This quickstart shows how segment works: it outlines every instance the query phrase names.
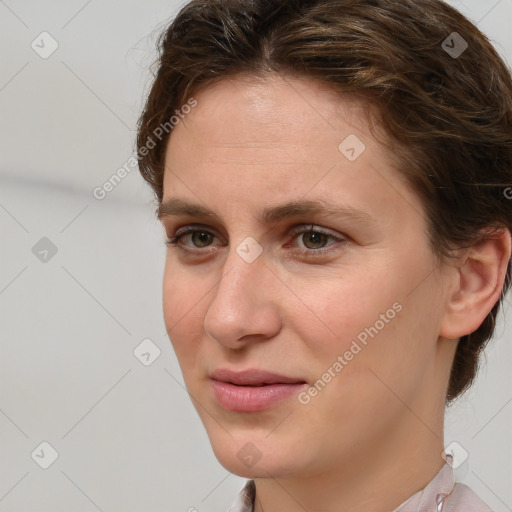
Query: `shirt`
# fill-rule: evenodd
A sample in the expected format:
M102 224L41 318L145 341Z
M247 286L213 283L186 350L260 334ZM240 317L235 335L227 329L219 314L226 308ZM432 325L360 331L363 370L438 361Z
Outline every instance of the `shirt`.
M442 468L424 489L416 493L396 508L393 512L493 512L466 484L454 482L453 469L447 460ZM255 492L256 492L254 480L248 480L228 512L254 512Z

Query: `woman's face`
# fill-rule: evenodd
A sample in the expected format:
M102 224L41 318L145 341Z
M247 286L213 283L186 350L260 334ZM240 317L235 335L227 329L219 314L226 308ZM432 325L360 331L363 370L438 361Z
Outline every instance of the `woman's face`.
M237 78L221 81L196 95L197 105L174 127L167 149L162 218L168 238L190 225L199 231L183 235L167 252L163 289L165 323L193 403L205 427L217 459L230 471L244 477L258 477L320 474L345 462L365 463L396 448L414 450L420 436L434 436L453 351L439 349L438 339L449 290L442 286L443 273L434 271L434 258L428 246L423 208L418 198L393 169L388 151L373 139L359 104L340 98L320 85L286 77L256 81ZM219 368L239 372L251 369L268 371L304 384L274 385L265 390L224 384L213 386L210 375ZM178 207L177 200L211 211L211 216ZM305 205L285 209L290 202ZM275 214L263 218L265 210Z

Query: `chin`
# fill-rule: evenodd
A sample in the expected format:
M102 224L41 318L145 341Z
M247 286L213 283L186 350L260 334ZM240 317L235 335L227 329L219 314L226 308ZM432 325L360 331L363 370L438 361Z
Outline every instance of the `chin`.
M231 439L224 443L218 443L212 442L212 449L219 463L228 471L238 476L249 479L276 477L284 478L296 474L299 469L300 463L297 458L296 449L292 447L287 451L277 437L273 441L279 443L279 451L269 439L259 441L247 434L238 440Z

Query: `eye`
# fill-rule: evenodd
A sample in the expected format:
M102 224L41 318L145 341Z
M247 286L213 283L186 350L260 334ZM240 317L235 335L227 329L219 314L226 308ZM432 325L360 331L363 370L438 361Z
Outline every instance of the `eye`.
M340 242L346 241L346 239L340 236L337 236L314 227L312 224L306 227L300 227L299 229L292 232L293 237L303 244L303 247L299 246L299 252L308 255L320 255L331 250L326 248L333 244L328 244L329 239ZM289 243L284 247L290 247Z
M181 242L183 238L189 235L193 244L192 247L199 248L203 248L208 247L209 244L215 236L212 232L199 226L186 226L176 231L177 232L172 237L166 240L166 245L178 246L178 242L185 247L189 247Z
M292 238L303 244L296 247L290 241L283 247L288 248L295 248L297 252L307 256L314 256L321 255L331 250L327 248L334 244L328 244L329 240L333 240L339 242L344 242L346 239L321 230L311 225L299 227L291 232ZM204 227L195 225L189 225L182 228L178 229L174 235L166 240L166 245L171 246L180 246L182 250L194 253L206 253L206 249L215 247L211 245L216 235ZM183 242L188 239L191 245Z

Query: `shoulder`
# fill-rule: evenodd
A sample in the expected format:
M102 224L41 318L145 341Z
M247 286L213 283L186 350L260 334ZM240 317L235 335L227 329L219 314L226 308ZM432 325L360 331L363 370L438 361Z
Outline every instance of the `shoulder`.
M493 512L491 508L483 502L471 488L462 483L456 483L452 492L447 498L442 512Z

